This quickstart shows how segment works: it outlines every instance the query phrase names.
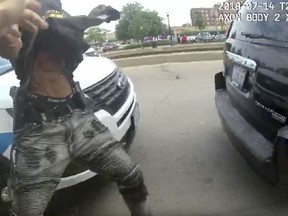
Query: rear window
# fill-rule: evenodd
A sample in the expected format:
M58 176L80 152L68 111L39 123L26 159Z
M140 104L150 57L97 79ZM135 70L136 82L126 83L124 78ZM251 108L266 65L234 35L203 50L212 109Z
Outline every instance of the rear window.
M238 17L234 19L232 27L229 33L230 37L242 40L244 40L247 38L241 34L241 32L264 35L280 41L288 42L288 1L278 0L246 0L238 13Z

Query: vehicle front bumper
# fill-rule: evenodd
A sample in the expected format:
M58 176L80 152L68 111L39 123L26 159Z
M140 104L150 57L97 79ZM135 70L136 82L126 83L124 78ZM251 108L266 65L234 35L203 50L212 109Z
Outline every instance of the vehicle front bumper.
M134 86L130 79L128 77L128 81L130 85L130 92L128 97L122 107L112 116L111 114L104 110L100 110L94 113L97 118L107 127L108 127L114 137L119 141L120 141L124 138L131 126L133 126L137 127L140 113Z
M233 105L225 88L225 80L219 77L223 75L220 73L215 75L215 87L216 91L215 96L215 101L217 110L220 117L223 128L226 133L240 153L247 161L254 170L261 176L266 180L271 183L276 183L278 179L277 178L277 169L275 163L273 159L274 155L274 149L275 143L270 142L265 138L253 127L245 120Z

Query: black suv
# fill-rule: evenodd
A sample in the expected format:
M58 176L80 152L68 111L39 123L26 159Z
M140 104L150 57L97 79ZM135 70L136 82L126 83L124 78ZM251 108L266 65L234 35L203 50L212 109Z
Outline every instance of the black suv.
M249 0L244 2L240 10L238 19L231 23L225 43L224 54L224 71L215 75L215 84L216 94L215 99L218 112L224 128L226 132L242 155L246 158L250 165L255 169L264 177L271 182L283 185L288 185L288 127L287 123L288 111L288 14L288 2L277 0ZM264 15L269 18L265 21L257 21ZM254 16L254 21L251 21L251 16Z

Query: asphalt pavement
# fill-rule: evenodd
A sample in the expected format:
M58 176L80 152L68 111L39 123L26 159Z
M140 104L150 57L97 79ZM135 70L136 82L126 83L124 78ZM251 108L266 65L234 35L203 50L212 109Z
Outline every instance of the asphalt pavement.
M277 216L288 215L288 192L282 192L265 182L255 174L236 150L223 132L214 104L214 74L222 69L222 61L206 61L201 62L179 63L125 68L124 71L133 81L137 90L141 109L141 120L135 141L129 152L133 159L141 165L150 194L149 200L155 216L266 216L270 215ZM119 194L115 185L98 178L78 187L76 192L70 193L69 197L75 201L78 212L76 216L128 216L129 214ZM67 204L60 205L67 210ZM62 198L63 204L66 199ZM70 215L66 212L66 216Z

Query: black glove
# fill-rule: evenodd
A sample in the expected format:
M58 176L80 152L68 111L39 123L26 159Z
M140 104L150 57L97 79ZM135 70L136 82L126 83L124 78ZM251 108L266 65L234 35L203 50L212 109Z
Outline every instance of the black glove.
M109 23L111 21L115 21L120 19L120 13L119 11L115 9L110 6L102 5L98 5L98 6L91 10L91 11L88 16L89 17L93 17L101 19L105 22Z

